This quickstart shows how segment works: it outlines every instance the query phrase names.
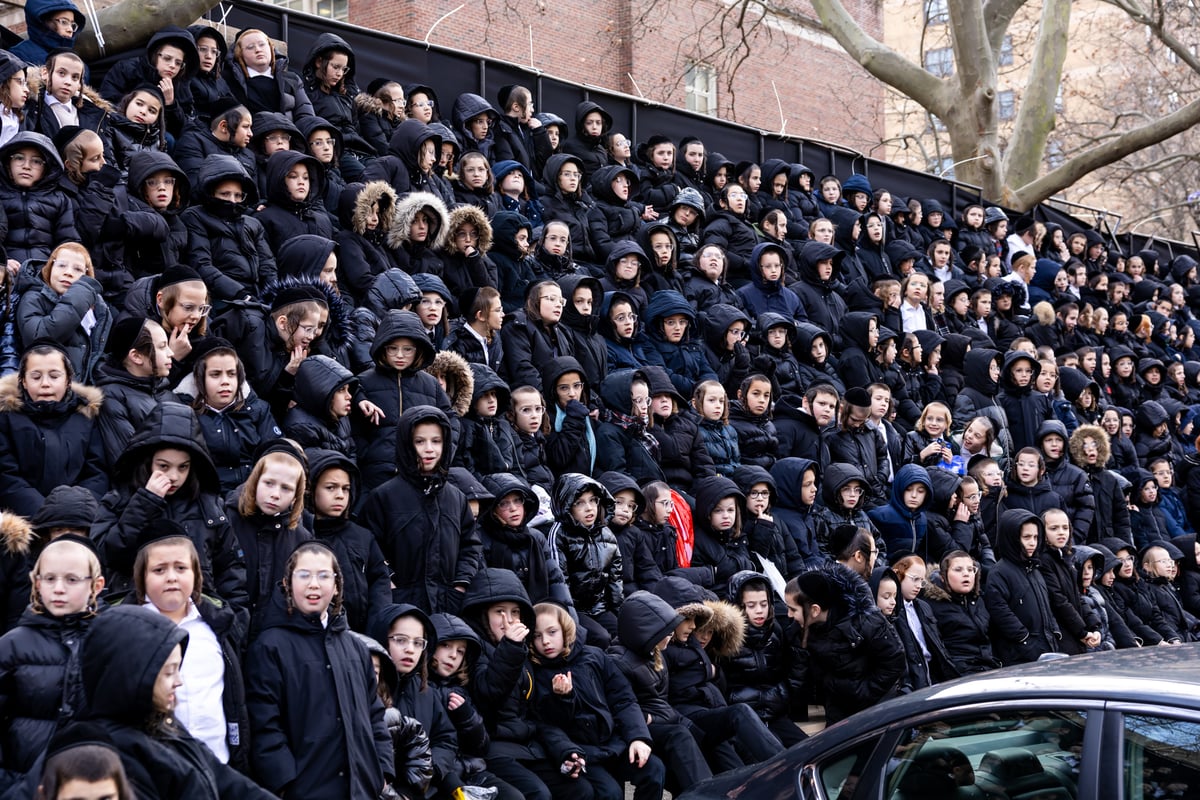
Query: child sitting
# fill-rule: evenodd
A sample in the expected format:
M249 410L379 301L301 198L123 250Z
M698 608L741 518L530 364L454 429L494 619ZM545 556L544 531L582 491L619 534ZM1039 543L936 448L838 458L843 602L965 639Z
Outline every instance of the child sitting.
M552 551L556 553L560 568L567 579L580 621L587 631L588 641L605 649L616 634L617 615L623 599L622 559L616 538L606 524L613 511L613 498L598 481L578 473L565 473L556 480L552 497L555 522L549 537Z
M519 471L516 435L506 417L510 406L510 396L508 386L490 367L480 364L470 364L474 385L471 408L463 418L461 440L456 453L457 464L470 470L478 477L498 473L510 473Z
M10 269L31 259L47 259L58 244L80 240L70 199L58 184L64 173L63 163L51 140L44 135L29 130L18 134L0 149L0 205L5 213L0 218L0 230Z
M492 170L496 187L497 210L515 211L525 217L530 223L534 230L541 229L543 221L542 207L536 193L533 177L526 166L517 161L504 160L492 164Z
M730 404L729 422L737 433L742 463L756 465L769 469L775 461L778 448L778 439L771 416L771 405L772 389L770 380L762 374L753 374L746 378L739 387L737 400Z
M482 502L478 516L484 566L509 570L517 576L531 598L558 603L568 608L573 608L572 597L559 566L559 559L541 532L534 527L539 511L539 499L528 483L513 474L498 473L484 477L482 485L492 498Z
M793 352L793 346L797 341L797 326L794 321L773 312L766 312L758 316L757 324L759 336L756 358L757 368L770 367L766 370L772 379L774 396L780 397L784 394L802 395L812 379L811 374L807 382L802 380L802 367Z
M725 389L719 381L709 380L697 384L692 400L692 407L700 415L699 433L718 474L729 477L741 466L740 454L737 431L729 423L729 410Z
M717 303L723 303L744 309L745 305L742 298L726 280L727 262L724 250L719 245L709 244L701 248L696 254L685 285L685 296L697 308L706 309Z
M249 110L231 97L225 96L212 106L211 116L206 124L200 121L187 125L176 143L173 156L179 166L187 175L196 175L209 156L222 154L234 157L251 177L257 173L256 155L249 148L253 132L253 119Z
M541 394L532 386L522 386L513 391L508 416L516 435L519 466L522 473L529 482L549 493L555 478L545 461L546 443L545 431L547 416Z
M278 251L283 244L299 235L310 234L329 239L333 238L333 223L322 202L324 194L324 172L317 159L304 153L289 150L275 153L267 160L262 181L265 185L265 204L253 215L265 231L267 241L273 251Z
M655 563L646 532L639 524L639 512L648 507L646 497L633 479L624 473L611 471L600 474L598 480L614 498L614 510L608 526L617 539L622 559L623 571L623 588L626 595L652 584L663 576ZM650 482L647 487L661 485L661 482Z
M116 106L117 113L110 118L108 130L113 158L113 164L123 175L127 173L131 158L136 152L149 151L166 152L167 148L163 95L158 87L147 84L137 87L124 96Z

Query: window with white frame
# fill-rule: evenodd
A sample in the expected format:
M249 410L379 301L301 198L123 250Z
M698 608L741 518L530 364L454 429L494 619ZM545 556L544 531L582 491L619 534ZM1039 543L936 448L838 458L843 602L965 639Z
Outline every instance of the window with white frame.
M925 52L923 60L925 69L934 75L940 77L948 77L954 73L954 63L952 47L930 49Z
M689 65L685 73L686 109L714 117L717 113L717 73L711 66L693 63Z
M349 21L349 0L267 0L275 5L296 11L320 16L341 21Z

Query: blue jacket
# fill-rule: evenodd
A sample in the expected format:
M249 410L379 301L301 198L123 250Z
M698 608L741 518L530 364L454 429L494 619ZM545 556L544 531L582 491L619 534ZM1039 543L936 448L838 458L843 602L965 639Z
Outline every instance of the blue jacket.
M926 508L932 500L932 483L925 468L915 464L906 464L898 470L892 483L891 494L888 504L867 511L868 515L875 524L886 543L888 552L893 553L904 550L925 556L924 552L927 528ZM904 494L906 487L918 482L926 487L926 498L918 509L910 510L904 504Z
M648 363L663 367L670 375L673 384L686 399L691 397L695 385L705 380L718 380L717 376L710 367L696 329L696 314L683 295L673 290L661 290L654 293L647 307L646 332L650 344L645 349L645 356ZM664 339L660 322L666 317L678 314L686 316L689 321L688 330L680 343L671 343Z
M807 321L808 315L801 299L795 292L783 285L784 277L782 273L779 280L770 282L764 281L759 264L760 259L767 250L773 250L780 255L781 263L786 265L787 259L786 254L780 246L769 242L757 244L752 252L750 263L750 271L751 283L742 286L737 291L747 309L754 317L766 312L774 312L794 320Z
M31 65L43 65L50 51L57 49L73 49L75 41L86 25L86 18L71 0L29 0L25 6L25 16L28 39L10 48L13 54ZM70 11L75 17L78 27L73 37L61 37L41 21L47 15L62 11ZM87 80L86 70L84 80Z

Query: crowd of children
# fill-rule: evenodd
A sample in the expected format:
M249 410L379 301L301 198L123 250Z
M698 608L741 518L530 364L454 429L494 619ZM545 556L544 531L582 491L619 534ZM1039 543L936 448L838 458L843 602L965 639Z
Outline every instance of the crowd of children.
M0 58L0 240L5 248L0 322L0 798L106 796L125 798L622 798L656 799L795 744L811 704L832 724L880 701L955 677L1060 654L1200 640L1200 430L1200 277L1192 257L1119 252L1094 231L1072 232L976 203L957 210L780 161L730 161L693 137L630 143L599 103L582 102L571 116L536 111L530 89L505 85L496 100L465 93L442 107L435 88L374 77L361 89L351 46L325 32L294 72L263 31L163 28L140 53L110 67L96 92L72 42L87 19L67 0L29 0L29 42Z

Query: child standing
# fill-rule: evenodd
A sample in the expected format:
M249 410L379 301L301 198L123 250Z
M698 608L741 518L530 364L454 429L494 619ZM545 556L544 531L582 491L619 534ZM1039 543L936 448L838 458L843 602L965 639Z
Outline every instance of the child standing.
M888 552L904 551L928 556L931 549L936 549L927 535L928 519L925 510L932 501L932 483L926 468L913 464L906 464L898 470L891 485L891 494L887 504L870 509L867 513L884 539Z
M546 462L546 433L548 418L542 395L533 386L521 386L511 393L511 406L508 416L516 435L519 465L522 473L530 483L549 493L554 481L554 476Z
M770 379L761 374L752 374L743 380L738 390L737 400L730 404L730 424L738 435L740 458L743 464L760 466L769 470L775 461L778 448L778 439L771 413L772 385Z
M297 372L294 393L295 404L287 413L282 426L285 435L294 440L303 448L316 447L339 451L353 460L356 456L355 441L351 433L350 415L353 407L353 396L358 387L358 380L350 371L329 356L316 355L305 358Z
M613 513L613 499L603 485L593 479L578 473L565 473L556 480L552 497L555 522L549 538L552 551L556 552L560 568L567 579L574 603L589 640L599 647L606 647L616 632L617 614L623 601L622 561L618 542L606 523Z

